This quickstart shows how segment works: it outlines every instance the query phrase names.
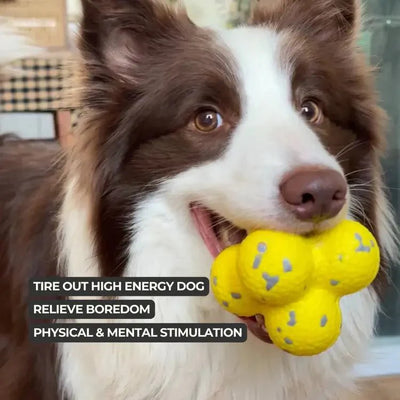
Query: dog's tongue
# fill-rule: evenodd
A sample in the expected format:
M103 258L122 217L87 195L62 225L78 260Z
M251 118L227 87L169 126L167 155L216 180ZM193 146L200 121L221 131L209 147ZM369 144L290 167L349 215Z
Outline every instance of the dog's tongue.
M195 222L198 230L202 238L211 254L215 259L223 249L221 244L215 234L212 228L212 222L209 214L206 209L200 206L194 205L191 208L191 212Z
M197 228L211 255L216 258L225 247L224 240L220 241L217 237L212 227L213 222L209 211L203 207L196 205L191 205L191 213ZM264 319L258 321L256 317L239 317L245 322L251 332L257 337L263 341L268 343L272 343L270 337L263 327L264 323ZM224 231L229 237L225 237L225 242L232 243L240 243L243 239L246 233L242 229L235 232L229 229Z

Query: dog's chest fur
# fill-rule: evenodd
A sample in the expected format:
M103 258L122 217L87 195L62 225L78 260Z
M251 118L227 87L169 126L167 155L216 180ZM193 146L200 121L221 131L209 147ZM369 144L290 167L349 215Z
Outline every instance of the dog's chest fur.
M145 344L63 344L60 349L63 382L75 400L104 399L139 400L143 399L182 400L228 400L236 398L246 400L261 400L266 399L283 400L338 399L344 389L353 389L352 368L354 360L359 358L365 351L372 332L376 303L375 296L372 289L343 299L342 306L344 311L343 332L339 341L327 353L314 357L293 357L270 345L265 345L250 335L247 342L243 344ZM179 230L173 229L164 214L168 211L173 220L174 211L160 199L152 198L142 211L146 216L138 228L138 238L132 245L131 251L132 257L126 275L164 275L166 270L168 276L197 275L207 275L206 266L211 261L202 248L203 244L194 234L190 223L181 219L178 212L175 217L183 228ZM184 301L180 298L156 298L156 316L153 322L204 322L236 322L235 318L221 310L210 295L205 298L191 298Z

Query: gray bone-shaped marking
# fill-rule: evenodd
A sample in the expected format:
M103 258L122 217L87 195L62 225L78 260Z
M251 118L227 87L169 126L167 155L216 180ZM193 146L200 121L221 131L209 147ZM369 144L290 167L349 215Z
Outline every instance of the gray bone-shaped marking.
M287 273L292 271L293 269L292 265L289 259L284 259L283 262L283 266L284 272L286 272Z
M265 273L263 273L263 278L267 281L266 290L269 291L279 282L279 276L270 276L269 274Z
M258 254L259 255L256 255L254 260L253 263L253 269L258 269L259 265L260 266L262 258L262 255Z
M290 319L287 324L289 326L295 326L296 324L296 315L295 311L290 311L289 315Z
M258 269L261 263L263 255L267 250L267 246L266 243L262 242L259 242L257 246L257 251L260 253L256 255L253 262L253 269Z
M371 250L371 247L369 246L365 246L363 243L363 241L361 235L359 233L355 233L355 237L358 242L359 242L359 246L356 250L356 252L368 252L368 254Z
M321 319L320 325L321 327L325 327L328 321L328 319L326 315L323 315Z

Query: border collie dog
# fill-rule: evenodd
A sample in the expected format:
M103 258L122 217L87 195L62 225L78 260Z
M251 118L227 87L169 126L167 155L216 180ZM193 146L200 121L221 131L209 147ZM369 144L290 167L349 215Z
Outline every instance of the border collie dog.
M356 45L361 11L357 0L280 0L256 6L249 25L230 30L214 30L196 27L181 9L173 9L153 0L84 0L80 46L85 74L83 94L84 118L72 149L63 153L55 143L5 141L0 148L0 394L1 400L263 400L310 400L343 399L345 391L352 388L352 365L366 350L373 331L379 291L385 279L385 266L373 287L342 299L343 329L338 342L326 352L313 357L294 357L271 345L257 318L248 318L249 336L245 344L154 343L33 345L29 342L27 313L28 281L31 277L207 276L214 257L225 247L241 240L247 231L264 228L303 233L327 229L345 218L357 219L369 227L380 241L385 263L391 257L395 246L391 215L384 194L379 159L384 143L384 114L377 105L371 74ZM156 323L188 323L241 322L238 318L224 311L210 295L204 298L156 298Z

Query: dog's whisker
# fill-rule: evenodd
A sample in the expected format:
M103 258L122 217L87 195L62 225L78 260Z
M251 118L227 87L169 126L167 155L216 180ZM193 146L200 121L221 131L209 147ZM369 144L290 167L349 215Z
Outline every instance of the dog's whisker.
M367 222L371 227L372 223L370 219L367 215L365 211L364 207L360 201L357 198L353 197L350 206L351 211L355 211L357 214L361 214L361 215L364 220L364 222Z
M373 190L365 188L355 188L351 191L354 193L355 191L356 193L360 192L374 194L375 192Z
M358 147L367 142L363 141L357 140L355 141L350 143L342 149L336 154L335 158L340 162L340 157L341 157ZM341 161L343 161L342 159Z
M372 178L371 180L367 181L361 181L359 182L355 181L354 183L350 183L349 186L349 187L364 186L369 186L377 181L377 178Z
M364 169L360 169L349 172L345 174L345 177L348 178L350 176L361 172L372 171L372 168L362 168Z

